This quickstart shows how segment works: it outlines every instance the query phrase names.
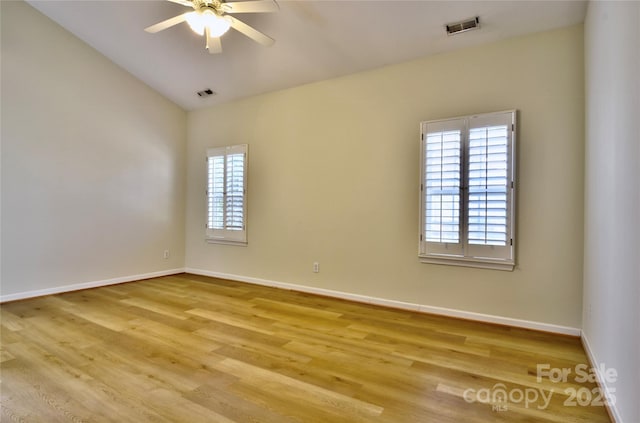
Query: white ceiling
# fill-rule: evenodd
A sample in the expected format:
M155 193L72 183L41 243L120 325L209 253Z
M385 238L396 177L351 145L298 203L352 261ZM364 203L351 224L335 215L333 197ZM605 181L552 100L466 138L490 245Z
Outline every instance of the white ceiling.
M185 109L192 110L258 94L401 62L446 51L525 34L553 29L583 22L586 11L586 1L524 1L425 1L380 0L358 1L279 0L280 12L268 14L244 14L235 16L277 40L273 47L264 47L232 29L222 37L223 53L211 56L204 48L205 40L194 33L183 23L156 34L148 34L142 29L190 9L165 1L84 1L30 0L30 4L144 82ZM475 16L480 16L481 29L452 36L445 35L444 24ZM204 99L197 96L196 92L209 87L218 94Z

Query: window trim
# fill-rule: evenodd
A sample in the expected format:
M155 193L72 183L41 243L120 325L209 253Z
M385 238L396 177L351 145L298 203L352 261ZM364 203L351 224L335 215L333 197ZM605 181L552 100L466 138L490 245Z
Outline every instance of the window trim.
M517 110L479 114L420 122L420 143L419 220L418 253L420 263L439 264L510 271L515 267L515 239L516 159ZM462 128L460 175L463 181L467 180L469 171L468 158L468 139L470 128L475 126L469 122L498 119L502 114L504 119L510 118L511 130L508 134L507 159L507 238L508 258L473 256L469 255L469 244L467 231L469 194L467 187L460 188L461 203L460 228L460 246L455 243L453 249L462 253L446 254L446 243L430 243L426 239L426 185L426 139L429 125L437 125L446 128L453 122L458 121L458 127ZM428 244L438 247L435 253L432 248L427 248ZM478 250L477 246L472 246L471 250ZM460 121L465 123L460 126ZM462 182L463 187L467 183Z
M247 185L248 175L248 144L240 144L229 146L208 148L206 151L205 169L206 177L205 202L205 239L207 243L227 245L244 246L248 245L247 236ZM243 206L242 225L243 229L239 230L223 229L215 229L209 228L209 192L208 188L209 184L209 161L211 157L225 156L225 164L226 162L226 157L230 155L240 153L244 155L243 170ZM225 181L225 192L227 191L226 180Z

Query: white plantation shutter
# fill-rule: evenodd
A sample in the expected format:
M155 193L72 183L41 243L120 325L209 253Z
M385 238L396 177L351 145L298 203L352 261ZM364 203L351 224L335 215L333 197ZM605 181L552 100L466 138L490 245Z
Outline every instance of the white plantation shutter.
M461 178L459 165L460 161L460 131L449 131L429 134L427 140L426 198L427 216L426 234L428 241L460 243L460 198Z
M461 206L462 194L461 153L463 128L461 127L462 121L452 121L432 125L429 131L425 136L425 147L423 151L425 163L423 189L425 193L424 200L424 236L431 245L432 252L462 252L461 233Z
M244 230L244 190L244 173L245 153L234 153L226 156L226 180L225 213L225 228L231 230Z
M513 167L512 162L513 133L515 129L515 112L509 112L475 116L469 118L467 157L467 178L468 182L467 201L468 206L467 231L467 253L472 256L498 260L512 261L512 198Z
M246 243L246 191L247 145L239 145L226 147L207 149L207 219L206 230L207 239L213 242Z
M225 157L223 153L221 155L208 156L207 166L208 164L208 184L207 189L208 211L208 215L207 229L224 229L224 204L225 182Z
M514 264L513 243L514 207L514 169L513 162L515 123L515 110L439 121L422 123L421 210L420 257L426 262L497 268L511 270Z
M508 144L507 125L470 129L469 136L468 205L469 209L468 230L468 240L469 244L505 246L507 241L507 160L507 148Z

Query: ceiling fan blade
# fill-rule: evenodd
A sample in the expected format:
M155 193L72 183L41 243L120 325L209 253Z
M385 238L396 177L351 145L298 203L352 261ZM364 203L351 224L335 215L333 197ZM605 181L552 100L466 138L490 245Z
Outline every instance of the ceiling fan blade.
M151 26L145 28L145 31L149 33L156 33L163 30L183 22L185 21L188 14L193 12L188 12L181 15L176 16Z
M270 46L274 44L275 40L271 38L257 30L234 17L228 16L231 21L231 27L257 42L265 46Z
M207 26L206 31L206 48L209 52L211 54L215 54L220 53L222 52L222 48L221 41L220 37L211 37L209 28Z
M273 0L255 0L251 1L224 2L222 6L224 11L228 13L256 13L275 12L279 11L279 7L277 3Z
M189 0L168 0L168 1L179 4L185 6L189 7L193 7L193 3Z

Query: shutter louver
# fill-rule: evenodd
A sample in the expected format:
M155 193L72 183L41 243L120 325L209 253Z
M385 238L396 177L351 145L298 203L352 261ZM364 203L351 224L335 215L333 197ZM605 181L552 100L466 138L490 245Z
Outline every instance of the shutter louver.
M225 217L225 229L234 230L244 230L244 154L232 154L227 156L226 175Z
M460 189L461 185L460 164L461 135L459 130L427 133L426 146L426 159L425 182L426 197L425 212L425 226L426 240L430 242L451 243L460 243Z
M214 156L208 158L208 186L207 190L208 196L208 222L207 227L210 229L224 229L224 186L225 182L224 173L224 156Z
M507 168L508 162L508 129L506 125L477 128L472 128L469 132L468 160L469 164L468 177L468 244L503 246L507 245L507 212L508 200L507 196L508 182Z

